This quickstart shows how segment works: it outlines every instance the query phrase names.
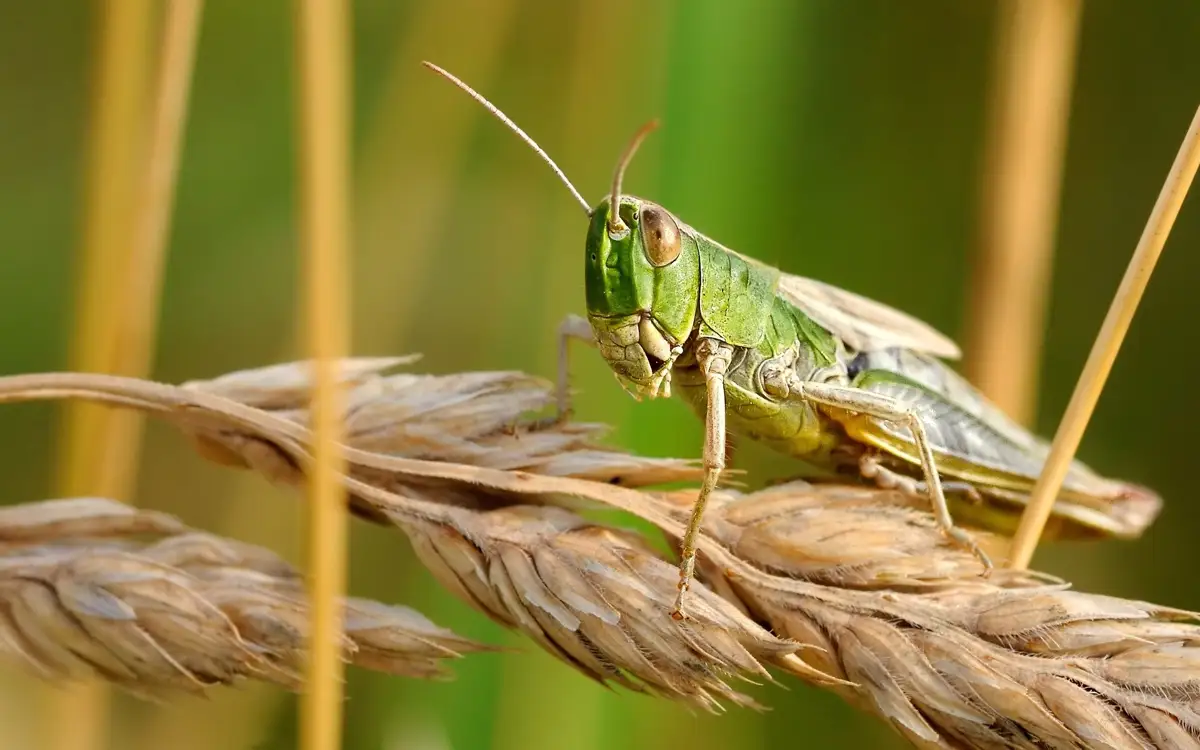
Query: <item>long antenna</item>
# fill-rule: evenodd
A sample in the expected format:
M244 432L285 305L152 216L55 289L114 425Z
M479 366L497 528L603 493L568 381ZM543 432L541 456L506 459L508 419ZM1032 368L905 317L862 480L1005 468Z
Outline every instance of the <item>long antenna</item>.
M614 174L609 205L611 213L608 222L608 231L610 235L623 235L627 229L618 212L618 203L623 178L627 167L644 139L659 126L659 119L654 119L642 126L635 134L627 146L620 159Z
M550 167L557 175L569 190L588 216L592 215L592 209L580 193L569 180L563 171L537 143L498 108L458 78L436 65L427 61L422 61L423 65L439 74L453 83L482 105L530 146Z

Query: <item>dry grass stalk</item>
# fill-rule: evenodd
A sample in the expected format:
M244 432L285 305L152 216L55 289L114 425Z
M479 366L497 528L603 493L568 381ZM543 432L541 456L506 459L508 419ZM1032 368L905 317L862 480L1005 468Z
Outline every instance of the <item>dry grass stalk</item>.
M1015 535L1008 564L1021 569L1029 563L1079 444L1164 245L1200 164L1200 107L1194 115L1101 327L1052 443L1041 474L1033 489Z
M151 701L177 692L200 693L213 685L230 685L248 677L300 690L309 612L302 579L296 570L268 550L188 529L175 518L99 498L76 498L23 504L0 510L0 652L48 680L63 683L96 676ZM365 668L409 677L438 678L448 676L443 661L487 648L438 627L411 609L354 598L343 600L347 631L340 647L347 660Z
M116 285L120 292L110 360L101 371L144 377L152 371L157 343L160 301L180 162L203 5L202 0L172 0L163 7L158 69L155 76L153 105L148 117L147 142L141 168L135 215L129 238L120 238L129 245ZM103 474L99 484L88 489L127 500L131 498L140 458L143 429L139 415L121 415L109 425L108 434L100 441L104 446L101 462Z
M345 355L350 335L348 285L350 99L349 10L346 0L299 0L295 7L296 46L300 82L297 113L300 147L298 154L300 233L303 245L304 273L300 284L308 352L313 359L314 383L312 398L314 464L308 481L308 554L313 604L307 682L300 709L300 746L306 750L334 750L341 746L342 716L342 663L338 656L338 642L343 636L342 614L338 602L345 588L348 522L342 482L346 462L341 450L344 435L342 394L336 382L337 361Z
M982 239L969 297L971 306L965 374L1002 410L1027 427L1035 415L1038 372L1041 360L1070 107L1083 0L1016 0L999 5L993 79L991 83L981 221Z
M101 17L93 67L97 77L92 81L83 227L76 279L77 286L68 364L72 369L145 375L145 371L122 369L121 355L125 302L133 303L125 273L131 267L140 175L147 164L140 149L145 130L146 79L152 34L153 4L147 0L112 0L99 4ZM106 413L85 403L67 404L54 475L57 492L64 494L98 492L124 500L131 496L131 479L135 474L137 425L141 415L130 413ZM74 690L46 695L44 747L83 750L102 747L108 731L109 698L103 683L76 685Z
M446 460L443 456L474 457L498 465L531 463L527 443L580 429L526 418L516 398L508 413L477 382L523 376L479 373L394 380L375 373L383 362L343 362L359 424L382 424L365 413L405 399L428 407L401 413L400 430L423 436L416 444L394 437L372 446L386 453L346 446L351 469L345 481L354 508L363 516L401 528L440 582L489 616L528 634L544 648L586 674L713 709L723 702L753 703L729 684L732 676L769 680L764 667L775 666L830 689L886 720L916 746L946 748L1200 748L1200 722L1195 703L1200 685L1200 626L1191 612L1075 591L1047 575L1000 569L984 579L975 557L947 543L925 509L894 493L870 488L792 483L744 495L721 492L706 523L694 618L678 624L668 614L676 580L674 567L637 535L590 522L566 506L582 500L634 513L677 541L685 523L691 492L654 492L573 477L558 463L558 476ZM303 483L311 437L302 414L282 407L304 396L304 365L286 365L178 387L94 375L58 374L0 378L0 401L73 396L157 411L200 441L209 455L260 470L278 482ZM473 424L444 419L439 403L468 414L475 400L496 429L468 431L462 447L448 434L430 450L426 427ZM412 392L402 399L387 383L405 382ZM609 451L609 472L618 477L618 452ZM215 394L239 396L272 412ZM673 466L684 475L695 470L681 461Z

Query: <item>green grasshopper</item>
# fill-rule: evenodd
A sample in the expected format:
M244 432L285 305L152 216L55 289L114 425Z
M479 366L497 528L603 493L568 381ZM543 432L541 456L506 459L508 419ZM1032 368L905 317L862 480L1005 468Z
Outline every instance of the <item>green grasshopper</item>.
M558 176L590 218L584 254L587 320L570 316L559 331L558 402L560 419L569 413L567 343L577 337L596 345L623 387L636 398L670 397L672 382L706 424L703 454L704 479L682 540L679 591L671 616L682 619L704 508L724 469L726 432L743 435L816 466L928 499L940 529L952 542L976 554L985 576L993 565L971 536L954 524L946 497L956 499L956 511L985 528L1012 529L1042 468L1049 444L1019 426L940 360L960 357L956 343L926 324L890 307L819 281L788 274L721 246L655 203L620 192L624 173L642 140L658 123L651 122L637 133L620 157L609 195L592 209L554 161L506 115L459 79L431 63L423 63L468 93L533 148ZM1146 487L1104 478L1075 460L1055 503L1056 535L1137 537L1158 515L1162 499Z

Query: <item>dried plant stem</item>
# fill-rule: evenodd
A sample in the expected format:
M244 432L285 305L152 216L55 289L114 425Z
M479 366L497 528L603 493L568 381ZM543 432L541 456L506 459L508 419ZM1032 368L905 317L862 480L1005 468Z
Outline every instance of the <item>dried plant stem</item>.
M126 268L140 155L138 149L142 127L145 82L153 4L147 0L112 0L102 3L92 100L85 200L84 233L78 267L75 319L68 367L78 370L109 371L120 325L121 271ZM128 478L112 470L104 454L115 446L121 423L137 416L103 411L78 402L64 410L55 478L56 491L62 494L97 492L125 500L130 488L119 482ZM47 696L43 746L55 750L91 750L104 747L108 732L108 692L103 683L84 683Z
M1082 2L1078 0L1019 0L999 5L1000 13L986 154L981 253L974 273L966 374L995 404L1019 422L1028 425L1035 414L1037 379L1049 287Z
M146 0L131 2L106 2L94 84L84 234L78 267L75 323L69 360L69 369L105 372L111 369L119 322L120 272L125 269L132 224L139 155L137 147L142 126L144 82L152 4ZM114 415L87 405L73 404L66 409L62 433L61 462L55 473L62 492L70 494L97 490L103 474L102 438Z
M203 11L203 0L171 0L165 4L155 97L148 140L148 150L133 241L125 273L126 292L115 355L117 371L136 375L152 371L156 343L160 301L194 68ZM114 430L125 434L110 442L109 459L110 471L123 473L120 482L131 485L142 447L142 420L126 418L114 425Z
M1052 444L1044 469L1035 486L1014 538L1009 566L1020 569L1028 566L1047 518L1120 347L1153 270L1200 163L1200 109L1198 107L1100 330Z
M148 374L153 364L162 284L198 36L203 5L202 0L171 0L165 4L157 78L141 184L136 209L131 246L121 281L122 294L111 371L136 376ZM114 423L105 460L107 471L113 474L112 486L131 488L139 458L142 428L140 419L126 419Z
M306 256L305 307L309 349L315 369L312 410L314 437L314 464L309 487L309 561L312 613L307 686L301 707L301 747L310 750L336 750L341 744L343 666L338 649L344 624L339 603L346 573L347 516L341 478L346 463L340 449L343 437L342 398L336 379L336 361L346 350L349 334L346 288L346 244L348 240L348 13L345 0L297 0L297 43L301 83L299 111L302 239Z

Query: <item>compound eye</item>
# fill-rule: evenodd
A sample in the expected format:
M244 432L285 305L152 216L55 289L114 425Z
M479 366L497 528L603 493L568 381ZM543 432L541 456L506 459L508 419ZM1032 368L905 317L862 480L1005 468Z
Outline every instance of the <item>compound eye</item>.
M640 228L647 258L654 267L663 267L675 261L681 253L681 240L679 228L674 218L666 211L658 207L649 205L642 208L640 215Z

